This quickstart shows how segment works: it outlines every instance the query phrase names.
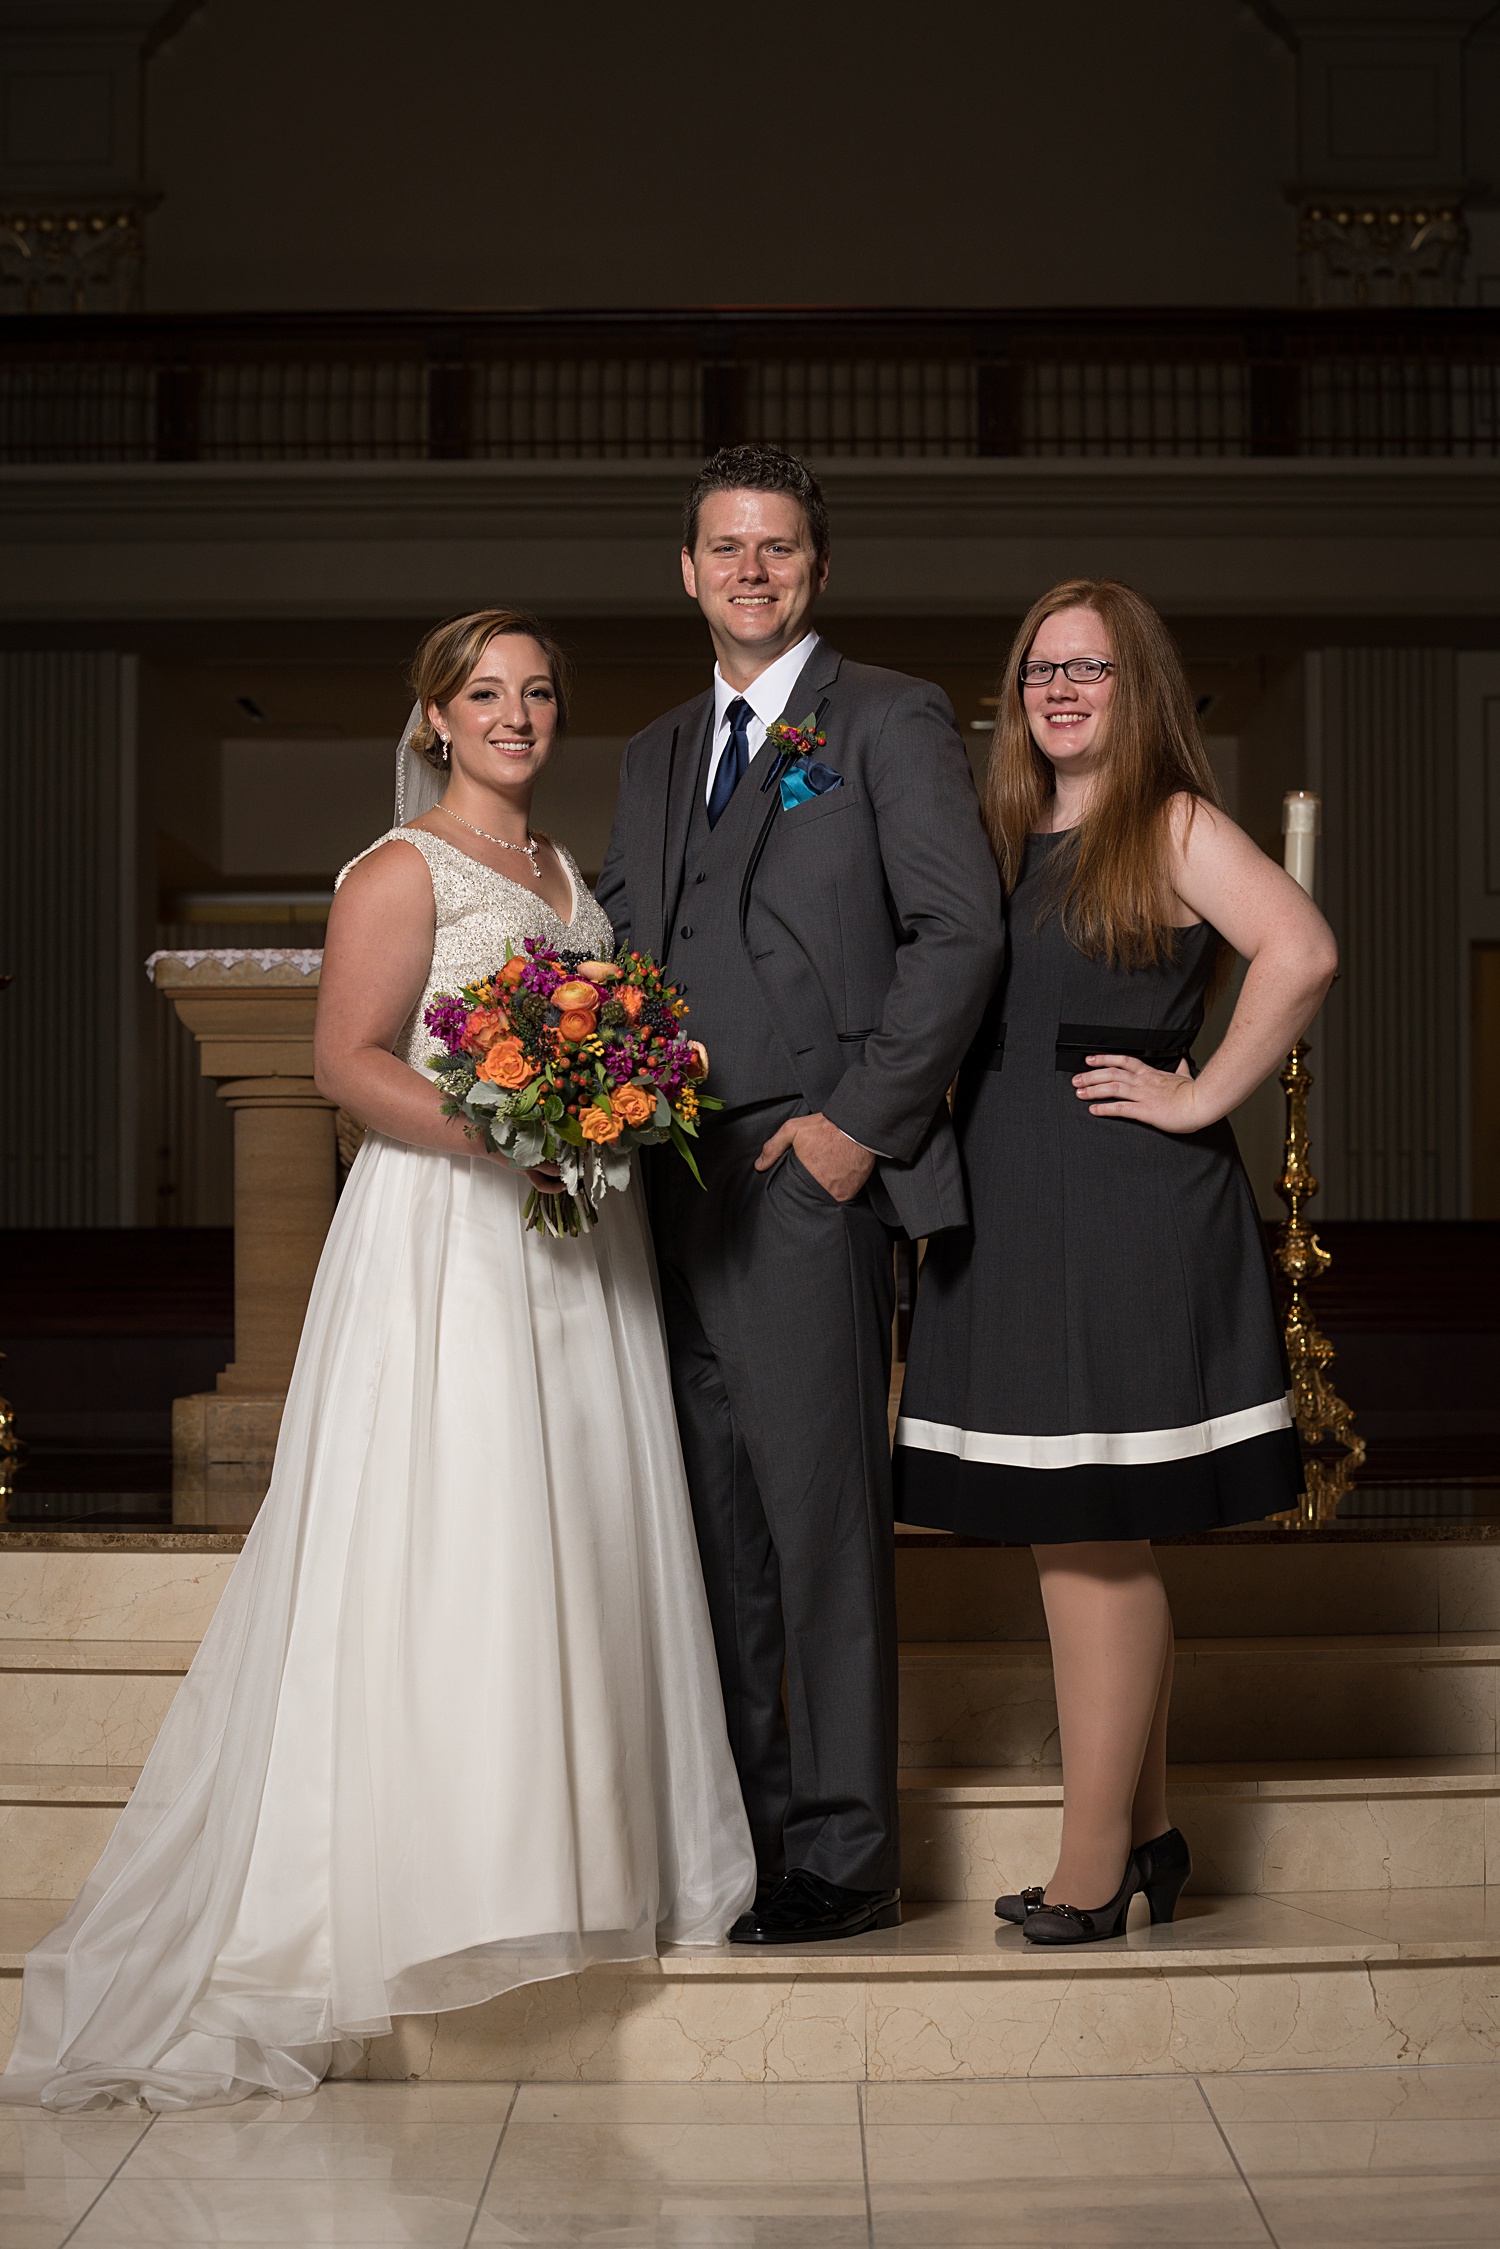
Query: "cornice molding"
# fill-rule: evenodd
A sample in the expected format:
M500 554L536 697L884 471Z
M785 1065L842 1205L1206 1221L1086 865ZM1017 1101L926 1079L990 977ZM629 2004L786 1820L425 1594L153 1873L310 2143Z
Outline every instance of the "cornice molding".
M654 529L665 510L675 526L692 462L691 461L343 462L12 465L0 467L0 538L10 545L26 515L86 526L86 535L109 537L111 525L188 523L194 537L236 539L253 523L276 519L315 539L321 519L336 537L346 522L384 518L409 524L416 516L495 522L498 514L548 510L561 531L637 515ZM1056 459L1052 458L855 460L810 458L835 512L930 512L978 524L1021 507L1199 513L1224 509L1322 514L1329 507L1409 515L1413 510L1486 515L1500 507L1500 459Z
M0 468L0 616L17 619L414 616L504 597L556 614L673 614L682 605L676 563L680 503L691 462L188 464ZM1079 570L1124 575L1179 612L1242 614L1471 614L1500 606L1500 461L1029 460L822 462L835 532L833 607L846 611L959 614L1024 606L1040 587Z

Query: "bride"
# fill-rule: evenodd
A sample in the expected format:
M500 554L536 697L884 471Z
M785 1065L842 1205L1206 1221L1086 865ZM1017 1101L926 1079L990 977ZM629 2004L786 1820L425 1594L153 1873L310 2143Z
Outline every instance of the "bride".
M613 952L611 927L566 852L529 829L530 798L565 718L560 652L535 620L501 608L463 617L427 635L413 670L420 714L402 770L446 776L440 799L346 868L329 919L317 1018L317 1082L370 1128L339 1203L311 1296L269 1490L223 1598L115 1833L69 1915L26 1961L21 2028L0 2097L71 2110L127 2098L158 2109L311 2091L401 2014L467 2007L522 1983L654 1953L658 1943L716 1944L754 1892L754 1859L732 1765L677 1436L639 1188L607 1197L594 1232L559 1242L522 1226L529 1179L468 1141L424 1072L426 1003L494 969L529 935L593 956Z

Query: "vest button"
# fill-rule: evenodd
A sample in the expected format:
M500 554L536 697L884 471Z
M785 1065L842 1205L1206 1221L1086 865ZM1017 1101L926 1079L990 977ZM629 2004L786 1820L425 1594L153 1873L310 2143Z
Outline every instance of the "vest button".
M693 934L693 927L689 924L683 924L679 933L683 939L690 939Z
M695 877L695 882L699 884L705 882L707 878L705 872L699 872Z

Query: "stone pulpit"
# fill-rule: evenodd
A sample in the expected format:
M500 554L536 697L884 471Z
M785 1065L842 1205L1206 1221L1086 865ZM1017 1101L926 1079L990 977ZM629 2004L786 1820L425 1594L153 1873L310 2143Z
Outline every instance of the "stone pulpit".
M176 1399L173 1414L173 1514L176 1521L241 1523L252 1517L268 1484L284 1402L311 1287L333 1209L337 1186L336 1110L313 1083L313 1034L321 956L316 950L271 949L157 952L147 971L197 1041L202 1075L218 1081L218 1096L234 1114L235 1351L212 1392Z

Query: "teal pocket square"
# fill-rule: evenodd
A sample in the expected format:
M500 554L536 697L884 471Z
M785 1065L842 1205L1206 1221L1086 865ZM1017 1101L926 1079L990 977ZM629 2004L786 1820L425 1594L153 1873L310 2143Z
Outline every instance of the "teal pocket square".
M783 810L789 811L843 785L843 776L817 760L798 760L780 778L780 793Z

